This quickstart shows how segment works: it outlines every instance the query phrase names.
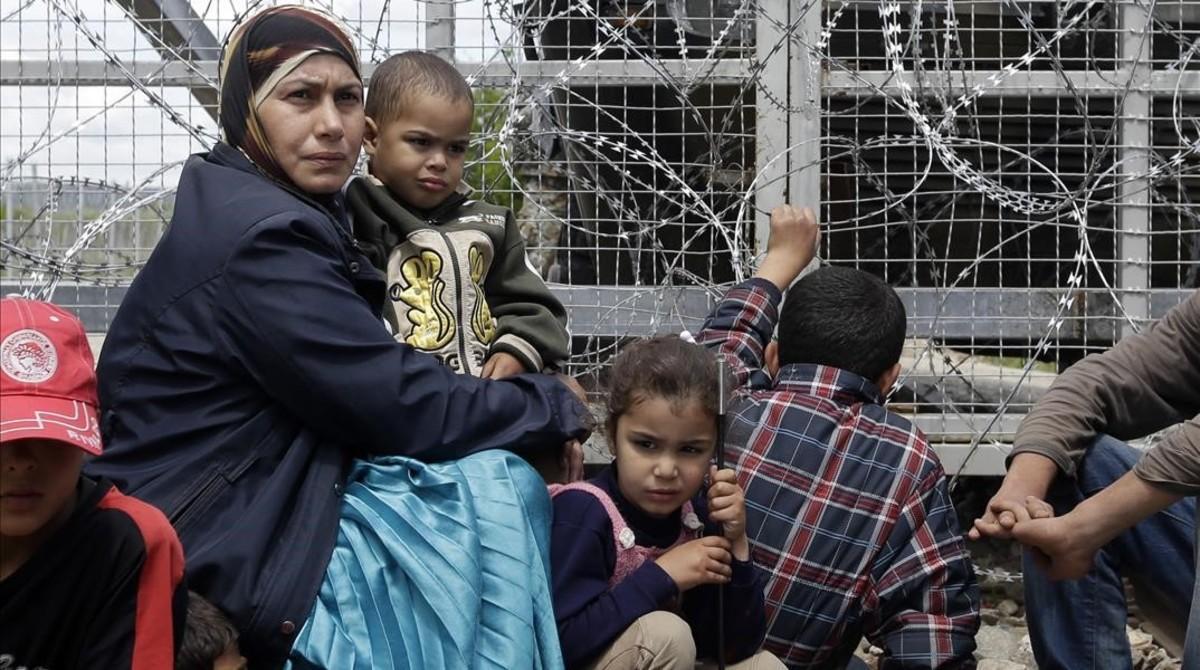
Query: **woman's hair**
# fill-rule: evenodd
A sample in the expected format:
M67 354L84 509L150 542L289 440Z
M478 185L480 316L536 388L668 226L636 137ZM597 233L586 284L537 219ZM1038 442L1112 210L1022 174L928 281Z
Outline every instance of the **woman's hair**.
M335 18L318 10L292 5L283 5L266 9L248 18L233 29L223 51L220 72L219 122L224 142L240 150L265 173L287 185L290 181L276 160L257 115L258 106L277 84L311 55L328 54L341 58L361 81L357 52L347 34Z
M714 417L718 415L719 397L719 369L716 355L704 347L684 340L675 335L665 335L634 342L626 346L614 360L610 374L606 426L611 441L615 438L617 420L632 407L650 397L658 397L680 404L692 401L698 402L704 411Z
M237 631L221 611L213 604L194 592L188 591L187 617L183 637L176 659L176 670L211 670L215 662L238 637Z

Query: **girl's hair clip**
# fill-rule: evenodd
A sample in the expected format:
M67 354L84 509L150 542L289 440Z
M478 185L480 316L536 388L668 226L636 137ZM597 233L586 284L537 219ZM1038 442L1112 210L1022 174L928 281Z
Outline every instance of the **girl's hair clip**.
M695 338L688 330L684 330L679 333L679 338L682 340L692 344L696 344Z

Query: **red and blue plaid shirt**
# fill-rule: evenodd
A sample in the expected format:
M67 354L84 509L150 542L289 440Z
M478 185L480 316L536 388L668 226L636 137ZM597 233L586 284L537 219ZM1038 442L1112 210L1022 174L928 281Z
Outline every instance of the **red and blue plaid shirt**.
M939 460L920 431L907 420L886 410L879 390L871 381L842 370L816 365L786 365L773 380L764 368L764 351L777 322L781 291L767 280L752 279L732 289L710 315L697 341L721 352L734 369L740 388L728 418L728 455L746 495L748 533L755 562L769 575L766 591L768 634L765 645L791 668L841 667L864 635L884 652L880 669L973 667L974 638L979 625L980 596Z

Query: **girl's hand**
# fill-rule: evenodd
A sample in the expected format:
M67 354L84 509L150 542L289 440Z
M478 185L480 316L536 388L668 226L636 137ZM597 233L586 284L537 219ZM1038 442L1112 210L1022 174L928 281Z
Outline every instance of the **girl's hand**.
M746 518L744 494L737 482L735 472L730 469L717 470L716 465L710 465L709 477L711 484L708 490L709 520L722 524L723 536L730 541L733 555L739 561L749 561L749 548L746 532Z
M662 555L655 561L672 579L681 593L700 585L727 583L732 576L730 546L729 540L719 536L708 536L679 545Z

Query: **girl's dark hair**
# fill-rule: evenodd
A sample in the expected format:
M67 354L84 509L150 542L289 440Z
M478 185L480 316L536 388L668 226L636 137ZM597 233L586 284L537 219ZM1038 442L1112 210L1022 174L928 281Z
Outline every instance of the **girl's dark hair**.
M688 342L675 335L664 335L635 342L626 346L614 360L611 368L606 423L610 439L614 439L617 420L634 405L649 397L657 396L674 402L698 401L706 412L716 418L718 411L718 368L716 355L701 345ZM732 384L726 384L726 388L732 388Z

